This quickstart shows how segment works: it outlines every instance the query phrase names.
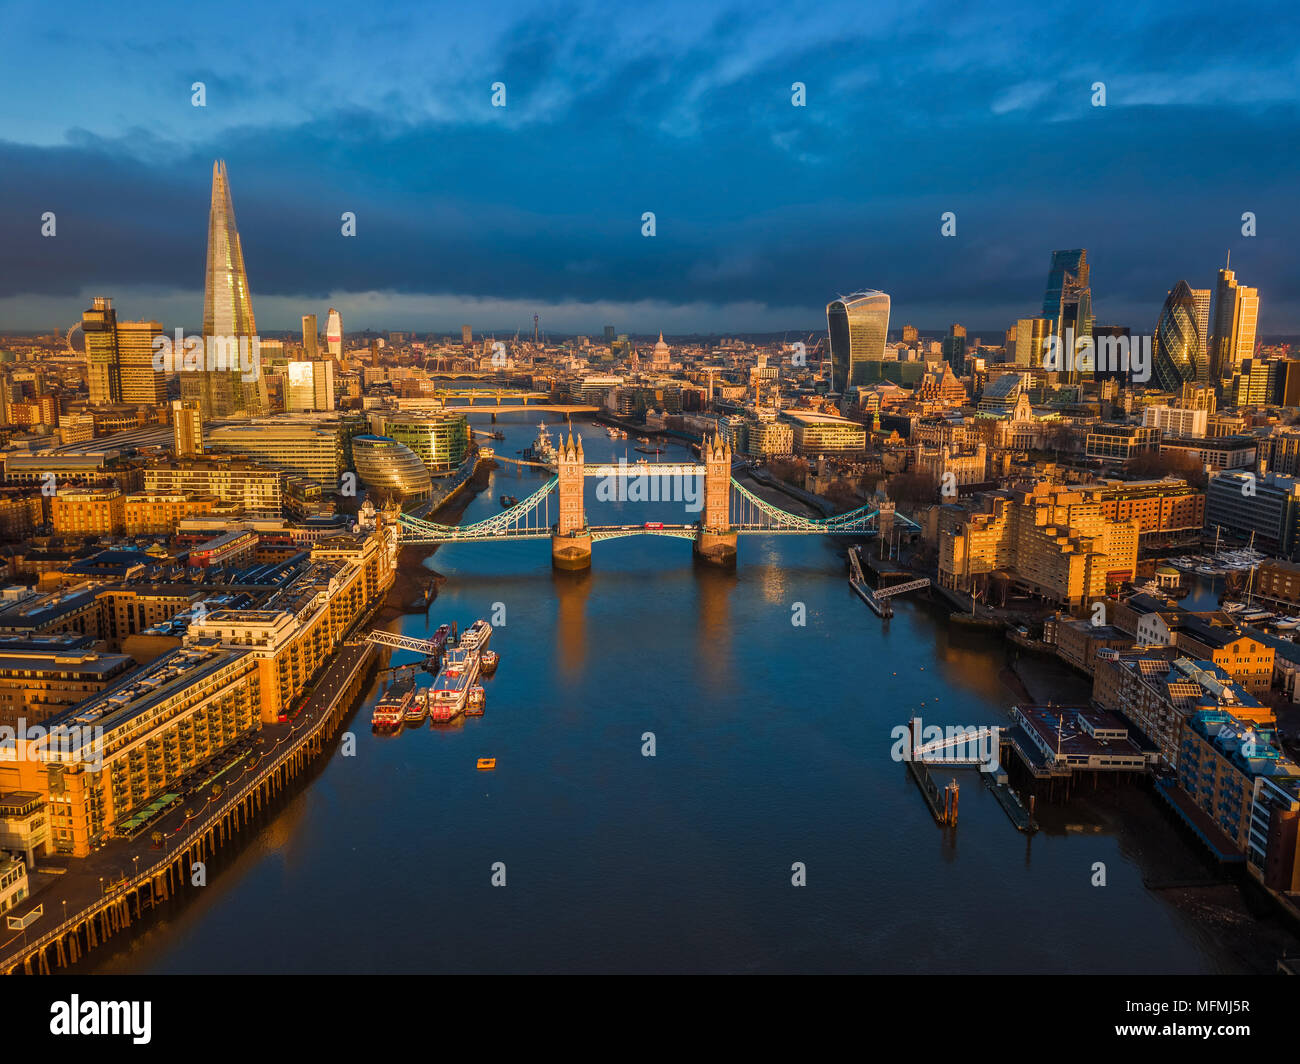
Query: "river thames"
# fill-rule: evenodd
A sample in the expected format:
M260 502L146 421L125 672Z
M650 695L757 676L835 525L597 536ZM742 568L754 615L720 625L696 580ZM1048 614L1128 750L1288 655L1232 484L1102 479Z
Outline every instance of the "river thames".
M1214 972L1264 965L1232 940L1258 933L1227 908L1206 913L1143 881L1209 880L1215 873L1145 792L1131 786L1096 805L1038 808L1043 831L1022 836L973 771L935 774L961 784L957 829L938 828L904 765L890 760L891 730L918 712L928 724L1003 725L1019 696L1001 637L950 631L943 609L904 597L887 627L846 585L842 543L822 537L742 537L735 574L697 568L685 540L639 536L595 544L589 575L553 574L548 540L443 546L425 564L447 578L430 610L396 617L389 627L418 637L445 621L499 620L490 645L502 655L483 717L379 737L368 726L379 677L348 727L356 736L355 757L334 752L317 775L192 894L133 939L116 941L91 960L94 971L170 973L529 971ZM589 482L586 513L593 524L695 521L680 503L598 502ZM500 511L500 495L526 496L547 474L501 466L464 514L469 522ZM595 424L580 425L588 461L639 455ZM511 457L534 440L537 416L507 415L497 452ZM1034 667L1061 701L1086 696L1087 681L1047 661ZM792 886L794 863L805 865L807 886ZM495 772L476 771L478 757L496 757ZM506 886L491 885L497 862L505 865ZM646 732L654 735L655 757L642 756ZM1096 863L1105 865L1105 886L1093 886ZM675 443L662 459L690 457Z

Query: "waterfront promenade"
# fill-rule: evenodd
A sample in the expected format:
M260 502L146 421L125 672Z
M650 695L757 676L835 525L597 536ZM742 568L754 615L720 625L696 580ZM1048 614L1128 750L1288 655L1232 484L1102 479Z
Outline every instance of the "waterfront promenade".
M0 973L43 973L75 963L81 956L167 899L199 888L191 885L192 864L206 860L237 832L254 823L262 809L323 752L340 728L371 670L377 651L371 643L346 641L323 671L295 720L286 724L266 725L224 753L213 768L227 767L219 794L193 794L173 812L133 839L112 839L88 858L65 861L67 871L38 889L5 916L22 918L42 906L43 913L22 931L0 930ZM150 841L156 831L165 836L161 848ZM371 608L353 628L354 632L375 612Z

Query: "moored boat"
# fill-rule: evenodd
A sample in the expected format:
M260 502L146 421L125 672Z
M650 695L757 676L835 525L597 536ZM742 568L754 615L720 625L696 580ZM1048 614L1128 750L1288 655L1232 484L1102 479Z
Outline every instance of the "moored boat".
M422 724L426 719L429 712L427 691L417 691L407 706L403 715L403 721L408 724Z
M414 678L401 678L395 680L377 702L372 713L372 726L375 730L383 732L394 731L401 727L407 710L416 697L416 690Z
M470 652L481 653L487 650L492 634L492 629L486 620L479 618L461 635L458 644L458 648Z
M474 685L469 689L465 712L467 716L476 716L483 715L485 711L486 694L484 688L480 685Z
M487 650L480 655L480 670L481 674L486 676L494 673L499 663L499 654L491 650Z

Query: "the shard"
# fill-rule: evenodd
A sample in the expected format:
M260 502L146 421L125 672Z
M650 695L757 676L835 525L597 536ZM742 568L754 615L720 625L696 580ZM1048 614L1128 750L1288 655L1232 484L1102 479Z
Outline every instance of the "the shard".
M256 342L256 326L240 239L238 234L225 163L217 160L213 166L205 280L203 337L206 344L202 366L181 373L182 397L198 399L205 417L221 417L240 414L255 415L265 410L265 389ZM233 366L229 356L241 352Z

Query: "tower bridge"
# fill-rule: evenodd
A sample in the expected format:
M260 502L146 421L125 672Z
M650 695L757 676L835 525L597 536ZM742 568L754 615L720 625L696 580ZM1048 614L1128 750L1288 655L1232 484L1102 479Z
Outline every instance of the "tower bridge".
M733 478L731 445L717 437L704 441L701 462L586 462L581 439L571 431L556 453L556 473L525 499L493 516L467 525L443 525L402 514L399 518L401 543L410 544L500 541L516 539L551 539L553 566L563 570L584 570L590 567L592 543L634 535L649 535L692 540L695 558L706 564L734 568L739 535L873 535L899 528L909 532L920 531L915 523L895 512L893 502L886 501L827 518L811 518L786 511L752 493ZM703 478L698 521L669 525L658 521L632 525L588 525L584 504L584 483L589 478L619 482L644 477L652 485L659 478ZM555 499L555 515L550 512L552 495Z

